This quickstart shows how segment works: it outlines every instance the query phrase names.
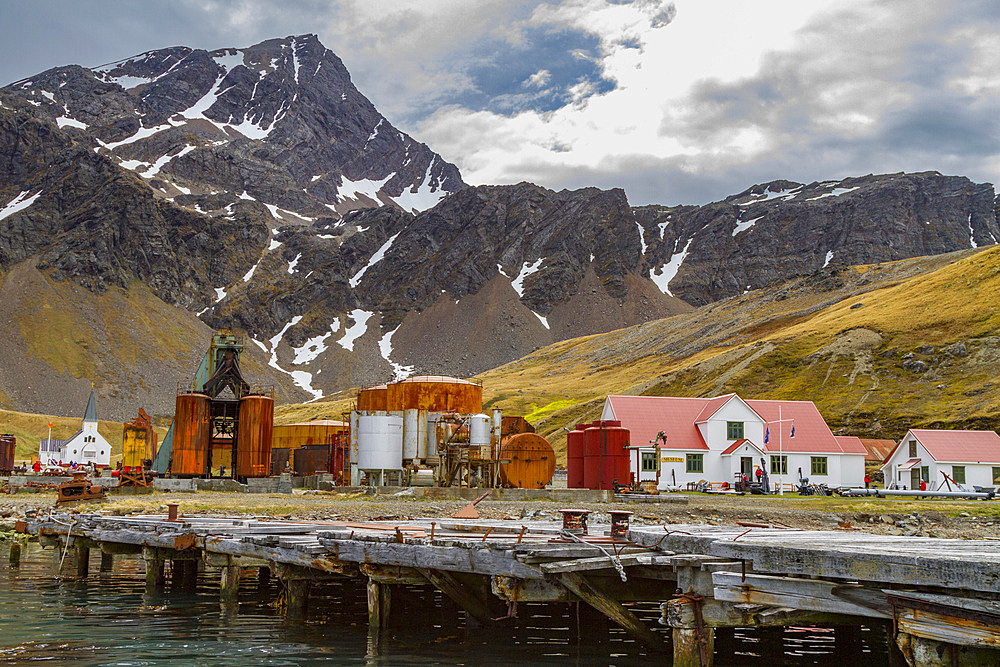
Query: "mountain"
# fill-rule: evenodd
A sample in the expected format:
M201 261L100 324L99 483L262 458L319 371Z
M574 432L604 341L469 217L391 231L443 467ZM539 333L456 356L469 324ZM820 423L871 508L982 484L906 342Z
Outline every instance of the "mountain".
M869 264L996 244L1000 235L995 212L995 196L992 184L976 184L963 177L926 172L866 176L805 184L782 180L756 185L738 194L704 206L648 206L635 209L646 234L651 278L664 290L695 306L808 274L832 264L847 265Z
M532 184L466 186L457 168L396 128L354 87L342 62L309 34L210 52L175 46L94 68L61 66L0 89L0 293L20 319L8 321L9 352L0 380L0 406L52 413L47 404L93 379L121 416L130 416L139 400L152 411L170 412L175 384L193 371L212 328L229 327L243 333L261 382L275 383L282 401L315 400L344 389L417 372L467 376L487 371L555 342L660 320L727 298L843 266L931 255L995 243L998 237L993 186L935 172L858 177L805 185L782 180L766 183L706 206L631 206L622 189L554 191ZM38 327L31 301L66 304ZM117 346L144 350L141 358Z

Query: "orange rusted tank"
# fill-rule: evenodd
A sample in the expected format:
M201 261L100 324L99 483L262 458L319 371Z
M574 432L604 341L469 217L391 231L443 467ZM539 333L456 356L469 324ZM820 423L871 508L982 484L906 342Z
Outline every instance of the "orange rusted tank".
M271 471L271 457L274 404L273 397L258 395L248 395L239 400L239 422L237 440L236 475L240 478L257 478L269 476Z
M505 438L502 442L499 457L501 461L499 469L501 481L505 487L541 489L545 487L551 480L555 470L556 460L555 452L546 439L535 433L522 433Z
M349 424L343 421L331 420L315 420L313 421L290 424L277 425L273 426L273 440L272 449L285 448L291 450L296 450L306 446L319 445L328 445L337 435L349 432Z
M208 474L209 458L211 401L207 395L196 393L186 393L177 395L176 402L171 470L173 475L202 476Z
M397 382L389 383L387 389L386 409L390 411L401 411L411 409L426 410L430 412L454 412L462 414L477 414L482 412L482 385L463 379L443 376L417 376Z
M16 437L12 434L0 434L0 473L5 474L9 474L13 471L16 445Z
M372 387L366 388L359 391L357 402L357 410L362 411L383 411L387 410L386 404L387 396L387 388L385 384Z

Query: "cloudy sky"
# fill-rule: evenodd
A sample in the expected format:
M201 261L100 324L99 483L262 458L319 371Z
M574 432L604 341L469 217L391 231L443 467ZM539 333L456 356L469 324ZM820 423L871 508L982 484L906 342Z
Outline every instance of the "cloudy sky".
M358 88L395 124L458 165L470 184L530 181L552 188L623 187L632 203L705 203L777 178L806 182L873 173L932 170L997 183L1000 173L1000 4L989 0L672 0L232 0L23 0L0 0L0 81L4 84L69 62L91 66L174 44L210 49L248 45L273 37L313 32L346 63Z

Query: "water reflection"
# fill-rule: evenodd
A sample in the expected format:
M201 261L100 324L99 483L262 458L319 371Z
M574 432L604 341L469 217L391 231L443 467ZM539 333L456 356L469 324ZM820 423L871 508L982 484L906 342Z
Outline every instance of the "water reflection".
M116 556L111 572L98 572L99 552L93 551L90 578L77 580L72 550L60 575L58 568L60 556L31 543L23 554L20 570L10 568L5 557L0 562L0 664L43 662L88 667L92 665L284 665L360 663L374 665L443 664L504 665L515 663L546 665L669 664L669 656L651 656L616 627L580 633L573 605L519 605L518 619L501 621L489 629L467 627L451 602L439 594L431 598L399 596L397 615L407 620L406 627L392 627L376 639L368 633L366 591L358 582L313 585L307 616L288 620L274 604L279 590L276 579L261 587L254 576L243 580L238 607L219 603L219 581L215 570L200 571L195 590L172 586L168 564L166 593L147 597L142 558ZM730 639L726 653L716 657L716 665L761 664L762 659L771 665L829 665L842 663L832 631L819 629L786 629L775 644L764 642L756 630L737 630ZM862 652L849 657L855 665L885 664L885 634L863 630L858 637ZM659 626L657 604L631 606L632 611L667 638L667 630Z

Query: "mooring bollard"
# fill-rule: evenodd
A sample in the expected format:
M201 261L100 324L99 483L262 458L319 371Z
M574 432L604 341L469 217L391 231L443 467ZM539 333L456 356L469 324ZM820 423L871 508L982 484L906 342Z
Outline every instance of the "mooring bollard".
M168 515L167 521L175 522L179 520L178 517L178 509L179 505L176 503L167 503Z
M611 525L610 536L614 539L626 539L630 523L630 518L634 512L622 510L613 510L609 512L611 519Z
M571 534L578 535L588 535L587 517L591 511L582 509L564 509L559 511L563 514L563 530Z
M12 541L10 548L9 560L11 568L19 568L20 564L22 549L22 543L19 541Z

